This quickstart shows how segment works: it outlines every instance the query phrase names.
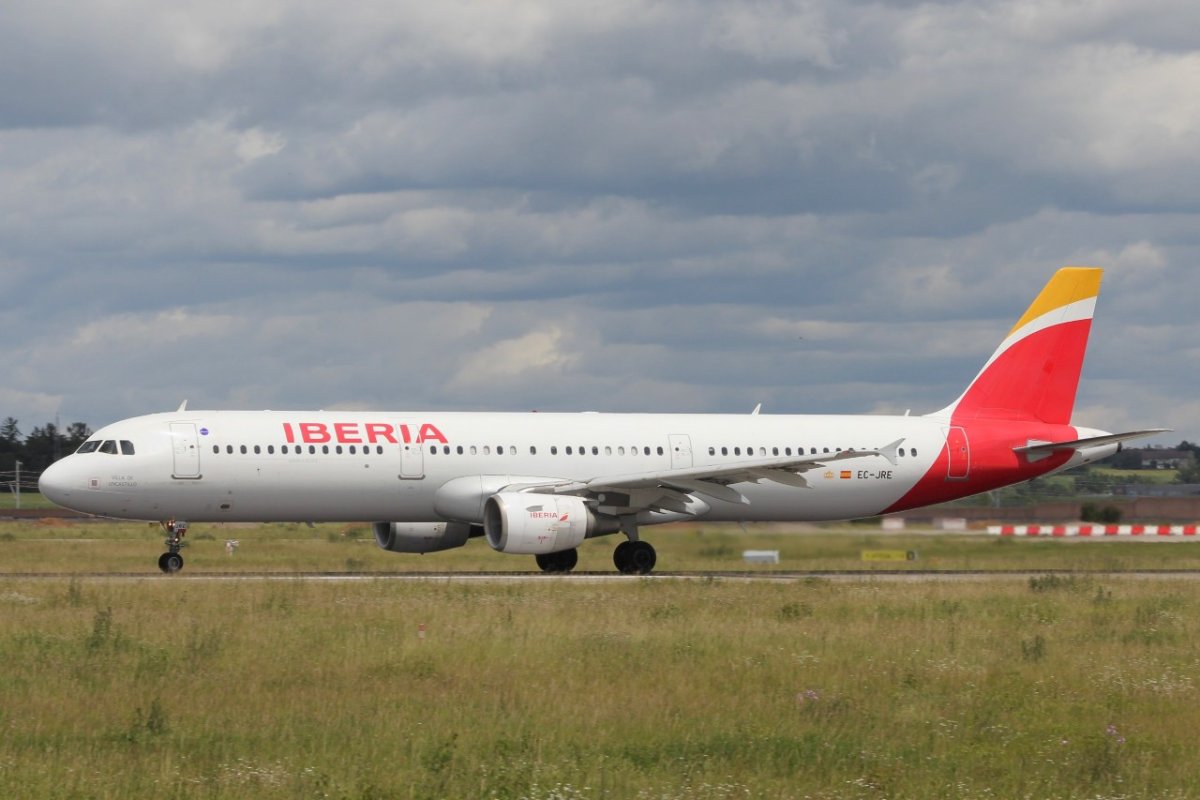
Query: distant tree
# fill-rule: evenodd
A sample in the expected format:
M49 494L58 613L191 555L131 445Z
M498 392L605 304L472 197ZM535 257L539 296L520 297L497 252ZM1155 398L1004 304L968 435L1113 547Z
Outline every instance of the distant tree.
M66 451L64 439L55 424L49 422L44 426L35 428L25 439L23 460L30 469L39 471L45 469Z
M92 432L90 428L86 423L80 422L73 422L68 425L64 437L64 454L73 452L91 436Z
M23 446L17 420L8 416L0 425L0 451L1 463L7 464L10 459L19 460L23 453Z
M1121 469L1140 469L1142 466L1142 450L1135 448L1127 448L1122 450L1111 458L1111 464L1114 468Z

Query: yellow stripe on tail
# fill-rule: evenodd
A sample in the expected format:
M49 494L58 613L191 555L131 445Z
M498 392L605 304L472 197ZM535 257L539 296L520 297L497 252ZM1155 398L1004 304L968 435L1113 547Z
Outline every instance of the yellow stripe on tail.
M1028 323L1046 314L1075 302L1098 296L1104 269L1092 267L1064 267L1057 271L1025 313L1012 329L1009 336Z

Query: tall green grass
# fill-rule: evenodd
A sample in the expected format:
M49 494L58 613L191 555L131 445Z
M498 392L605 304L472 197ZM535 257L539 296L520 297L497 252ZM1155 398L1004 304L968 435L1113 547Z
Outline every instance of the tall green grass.
M789 582L671 581L485 583L361 581L2 580L0 591L0 792L5 797L342 798L1082 798L1200 796L1200 762L1192 756L1200 662L1200 587L1190 582L1055 577L978 583Z

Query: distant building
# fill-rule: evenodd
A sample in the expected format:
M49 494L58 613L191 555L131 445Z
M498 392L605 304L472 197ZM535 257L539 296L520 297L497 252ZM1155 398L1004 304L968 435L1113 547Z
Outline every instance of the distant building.
M1163 448L1146 448L1134 449L1126 450L1128 454L1127 458L1131 458L1136 454L1140 459L1140 469L1179 469L1192 466L1195 460L1193 451Z

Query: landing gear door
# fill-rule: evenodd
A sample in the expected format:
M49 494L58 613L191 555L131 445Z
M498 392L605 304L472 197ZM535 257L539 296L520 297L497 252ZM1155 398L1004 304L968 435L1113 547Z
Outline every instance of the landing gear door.
M946 443L948 454L948 463L947 480L959 481L968 479L970 470L970 457L969 442L964 428L955 426L946 429Z
M681 434L669 434L669 442L671 453L671 469L678 469L692 467L693 465L690 436Z
M192 423L169 423L173 449L173 468L172 477L176 479L197 479L201 478L199 447L196 425Z
M406 480L418 480L424 478L423 459L423 443L403 441L400 444L401 461L400 478Z

